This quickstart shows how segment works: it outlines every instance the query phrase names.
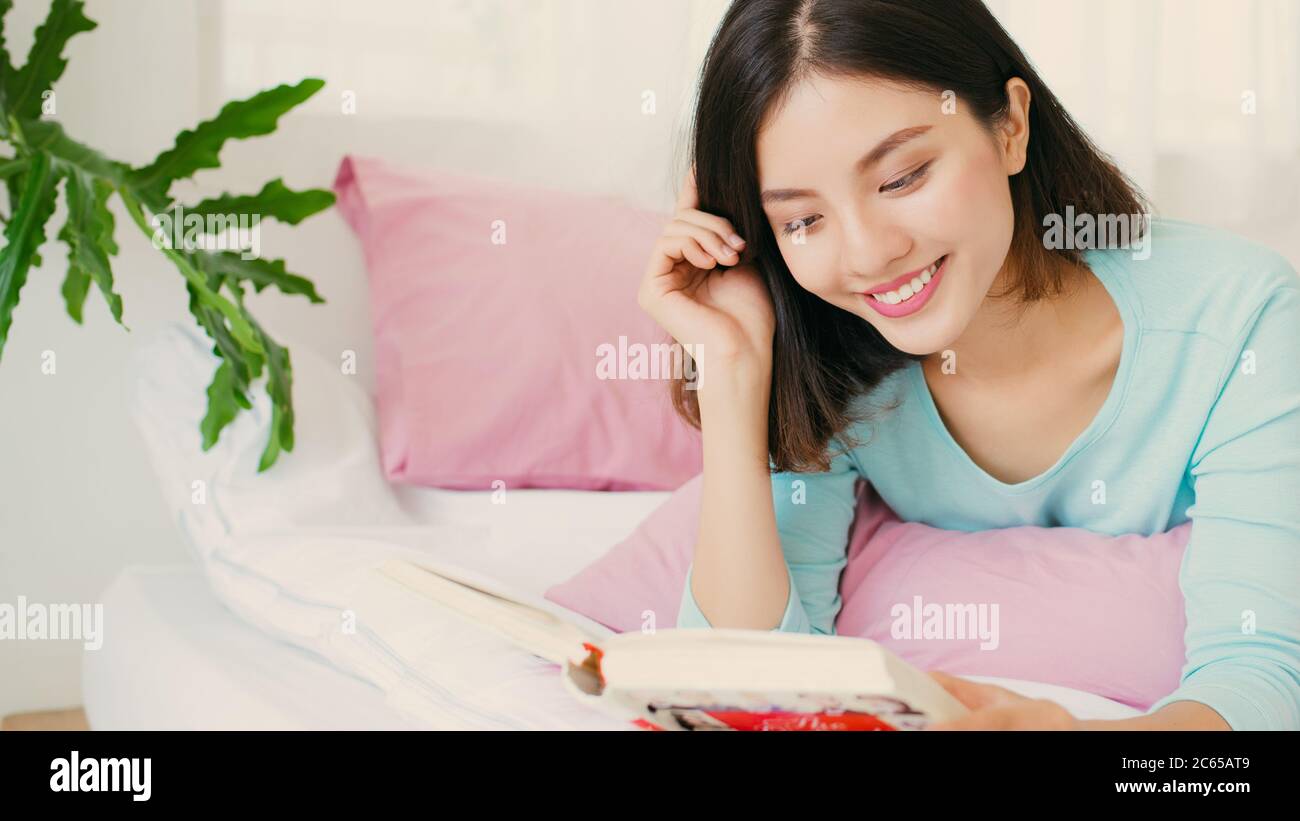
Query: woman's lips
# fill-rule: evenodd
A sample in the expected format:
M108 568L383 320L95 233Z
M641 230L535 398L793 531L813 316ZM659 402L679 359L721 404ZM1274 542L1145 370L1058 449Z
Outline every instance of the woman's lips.
M883 294L889 291L896 290L920 275L925 271L929 270L933 273L932 269L937 261L943 260L941 256L925 266L900 276L893 280L862 293L871 294Z
M892 289L877 289L876 291L863 293L862 298L879 313L889 318L903 317L917 312L927 303L931 296L937 289L946 270L949 255L945 255L938 260L939 264L927 282L923 281L921 290L894 304L877 299L872 293L881 294L891 290L896 292L903 287L903 279L895 280L900 284ZM913 277L914 280L922 277ZM907 286L910 290L910 281Z

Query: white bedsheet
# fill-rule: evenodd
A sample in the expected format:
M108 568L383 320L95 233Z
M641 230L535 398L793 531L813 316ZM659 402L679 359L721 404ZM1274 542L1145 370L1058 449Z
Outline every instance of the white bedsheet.
M394 554L455 568L461 574L504 586L537 605L578 621L582 618L541 597L547 587L570 576L627 535L667 494L658 493L622 494L528 490L513 491L508 504L491 504L491 494L409 489L401 496L415 523L400 525L307 527L244 536L207 553L206 576L217 596L234 612L271 634L319 653L335 665L379 686L389 707L424 725L444 729L627 729L625 724L594 712L571 698L562 686L555 665L524 652L494 632L470 623L372 569L378 562ZM586 624L600 634L609 630L591 621Z
M101 597L111 626L101 649L84 654L83 687L88 722L94 730L242 730L376 730L437 729L440 725L401 713L387 703L384 692L374 685L340 671L324 659L289 643L279 642L234 615L214 598L200 569L193 565L126 568ZM1031 697L1049 698L1067 706L1080 718L1124 718L1138 713L1134 709L1093 695L1051 685L986 677L971 677L1009 687Z
M186 616L185 599L158 589L132 604L132 586L166 587L167 576L126 575L105 593L115 606L105 611L105 647L87 659L86 702L91 720L105 726L176 726L176 722L224 721L235 726L359 726L379 719L447 729L617 729L629 726L573 700L562 686L556 668L373 570L392 556L439 564L510 590L539 606L579 618L541 597L546 588L569 577L629 534L669 494L506 489L504 494L396 487L386 482L378 464L374 411L369 397L336 367L293 341L297 447L268 472L256 472L272 414L261 387L253 392L254 408L238 416L206 454L199 446L198 427L206 406L205 388L216 362L207 340L192 327L178 325L144 341L133 360L133 408L165 496L213 598L268 638L258 649L245 632L223 630L212 609L194 619ZM288 694L323 675L305 662L306 650L329 662L337 677L378 690L395 717L371 710L330 718L348 699L334 699L332 685L322 687L318 704L309 699L282 709ZM1082 717L1130 715L1123 707L1083 693L1057 692ZM233 672L242 647L252 669ZM124 635L113 640L115 617ZM598 635L609 629L587 622Z
M192 565L126 567L102 594L107 626L103 647L83 653L82 678L84 705L90 727L95 730L227 730L406 729L427 726L403 716L387 705L382 691L370 683L343 673L320 657L291 644L279 642L235 616L213 596L199 567Z
M524 653L493 633L470 625L403 589L382 589L368 600L401 598L401 604L378 613L365 612L366 591L338 577L356 575L386 551L379 543L437 557L540 600L546 588L571 576L627 535L669 494L660 492L625 493L537 490L510 491L507 504L493 504L491 493L401 487L394 493L412 520L404 526L296 528L290 539L282 532L243 539L206 552L207 567L127 568L102 595L107 626L104 647L84 655L83 690L88 718L95 729L161 728L394 729L630 729L577 703L562 689L555 666ZM319 608L296 600L307 590L335 601L353 597L359 624L368 625L402 658L387 660L365 636L320 629L335 622L336 604L325 600ZM411 625L383 622L397 618Z
M629 533L667 494L513 490L507 504L492 504L491 493L409 488L398 491L402 503L422 525L364 528L300 528L290 540L282 534L252 537L208 554L207 574L197 565L168 568L128 568L104 593L106 636L103 648L85 654L83 688L88 717L95 728L249 728L628 729L625 725L575 702L562 688L555 666L524 653L493 633L471 625L402 589L382 589L367 600L363 571L383 550L381 536L420 555L427 544L439 560L479 573L536 599L551 585L572 575ZM338 601L353 601L358 623L379 635L321 629L337 624ZM299 600L306 590L325 599L318 608ZM402 603L367 613L366 601L390 604L395 596ZM401 658L386 659L378 641Z

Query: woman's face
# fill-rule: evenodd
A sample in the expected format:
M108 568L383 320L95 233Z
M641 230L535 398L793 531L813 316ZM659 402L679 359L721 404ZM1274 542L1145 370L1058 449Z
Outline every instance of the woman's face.
M1013 233L1013 213L1008 176L1022 170L1027 136L1028 89L1020 79L1008 81L1012 113L995 139L954 99L945 104L943 97L874 80L813 77L794 88L782 106L767 118L758 136L757 151L763 206L789 270L803 289L870 322L893 347L910 354L931 354L948 348L960 337L1003 268Z

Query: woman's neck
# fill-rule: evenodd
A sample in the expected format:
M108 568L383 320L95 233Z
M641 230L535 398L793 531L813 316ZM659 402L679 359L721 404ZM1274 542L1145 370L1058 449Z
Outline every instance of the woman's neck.
M1118 312L1104 286L1086 266L1067 264L1064 274L1064 292L1027 304L1019 304L1014 294L1006 297L986 297L962 335L949 347L956 355L955 375L963 381L990 383L1017 380L1042 368L1061 364L1061 358L1088 349L1112 327ZM940 373L945 361L943 351L926 356L926 365ZM1008 274L1005 265L993 285L993 293L1005 293Z

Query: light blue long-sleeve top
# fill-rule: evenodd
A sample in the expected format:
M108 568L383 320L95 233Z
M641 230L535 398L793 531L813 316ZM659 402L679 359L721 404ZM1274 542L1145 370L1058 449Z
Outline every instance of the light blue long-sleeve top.
M902 405L869 420L870 431L855 431L866 444L834 457L827 473L775 473L772 478L777 526L792 585L779 631L833 634L859 476L868 480L900 519L952 530L977 531L1024 525L1085 528L1098 533L1154 535L1191 520L1193 524L1178 576L1186 607L1185 660L1178 689L1150 706L1150 713L1177 699L1203 703L1216 710L1233 729L1300 729L1300 276L1282 256L1231 233L1174 220L1152 218L1149 259L1129 249L1088 250L1084 258L1120 309L1124 325L1122 356L1109 396L1090 424L1050 469L1024 482L1005 484L982 470L946 431L918 362L888 376L869 395L872 408L896 398ZM686 628L711 626L694 599L688 570L677 625ZM1094 481L1106 481L1106 504L1094 504ZM806 483L799 504L790 490L796 478ZM1255 614L1255 632L1243 630L1243 612Z

